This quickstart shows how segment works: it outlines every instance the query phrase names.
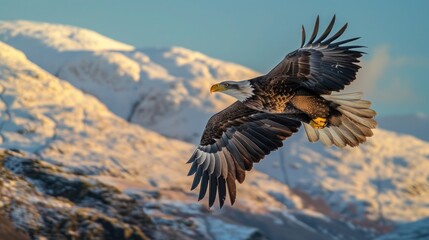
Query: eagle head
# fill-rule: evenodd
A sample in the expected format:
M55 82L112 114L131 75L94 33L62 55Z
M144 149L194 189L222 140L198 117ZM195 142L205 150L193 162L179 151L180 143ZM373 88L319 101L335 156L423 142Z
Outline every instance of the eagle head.
M254 95L254 88L249 80L246 80L242 81L225 81L211 86L210 92L221 92L231 96L237 99L242 102L251 97Z

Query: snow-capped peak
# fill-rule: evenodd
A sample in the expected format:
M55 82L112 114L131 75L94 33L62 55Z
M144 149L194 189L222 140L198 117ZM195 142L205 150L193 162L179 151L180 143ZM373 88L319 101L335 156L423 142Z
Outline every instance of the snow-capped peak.
M214 112L219 111L234 101L231 97L220 95L210 95L209 90L211 85L219 81L248 79L258 75L258 73L240 65L223 61L209 57L201 53L180 47L156 48L136 48L115 41L86 29L54 24L22 21L0 22L0 40L23 51L29 59L54 75L66 80L76 87L96 97L106 104L111 111L125 119L161 133L166 136L193 142L197 142L207 120ZM174 130L169 127L172 121L176 124ZM191 120L187 116L194 116Z
M122 43L99 34L99 33L86 29L67 25L46 23L20 20L15 21L0 21L0 35L3 41L9 42L13 40L15 44L21 43L22 45L30 43L36 44L40 47L49 47L58 51L78 51L111 50L131 50L135 48L133 46ZM29 49L37 50L34 45L26 47Z

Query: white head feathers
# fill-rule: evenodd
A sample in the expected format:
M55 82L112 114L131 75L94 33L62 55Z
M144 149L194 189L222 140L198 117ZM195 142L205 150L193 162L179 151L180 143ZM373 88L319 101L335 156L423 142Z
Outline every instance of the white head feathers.
M226 88L226 89L222 91L222 92L231 96L237 99L242 102L254 95L253 90L254 92L254 89L249 80L246 80L242 81L227 81L220 83L223 84Z

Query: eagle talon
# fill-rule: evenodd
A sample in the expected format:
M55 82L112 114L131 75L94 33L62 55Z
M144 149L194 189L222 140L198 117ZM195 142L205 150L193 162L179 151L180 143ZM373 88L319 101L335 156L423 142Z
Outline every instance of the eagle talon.
M316 129L323 129L326 125L326 118L317 117L317 118L311 120L310 123L311 126Z

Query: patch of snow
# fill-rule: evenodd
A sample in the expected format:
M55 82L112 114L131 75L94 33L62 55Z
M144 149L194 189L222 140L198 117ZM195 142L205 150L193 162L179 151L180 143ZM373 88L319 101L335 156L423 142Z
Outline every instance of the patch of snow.
M78 52L112 50L131 50L135 47L110 39L93 31L81 28L58 24L51 24L38 22L24 21L0 21L0 40L24 52L29 58L29 59L50 72L55 74L58 70L67 60ZM69 56L65 58L58 55L62 52L68 52Z

